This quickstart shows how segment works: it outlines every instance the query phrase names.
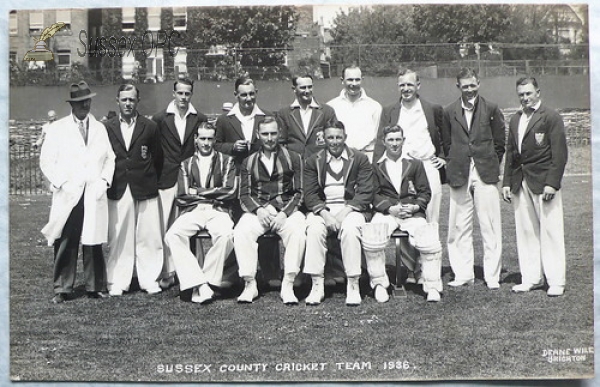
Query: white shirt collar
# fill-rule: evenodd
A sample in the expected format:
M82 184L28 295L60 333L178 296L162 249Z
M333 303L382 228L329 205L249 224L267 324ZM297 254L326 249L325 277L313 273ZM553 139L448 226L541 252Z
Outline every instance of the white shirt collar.
M124 123L130 126L135 125L136 121L137 121L138 115L140 113L136 113L136 114L133 118L132 116L131 124L128 124L126 120L123 119L121 113L119 113L119 121L120 123Z
M347 151L347 149L344 149L339 158L335 158L336 160L341 159L343 159L348 160L349 158ZM329 163L333 158L334 160L334 156L329 153L329 151L326 151L327 155L327 163Z
M361 87L361 92L359 96L356 101L364 99L367 97L367 94L364 88ZM343 89L340 94L340 96L344 99L349 100L347 96L346 89Z
M227 113L228 116L233 115L247 117L252 117L256 115L266 115L258 106L257 104L254 105L253 110L249 116L244 116L241 112L239 107L239 103L235 103L235 104L231 110Z
M467 102L471 104L473 106L471 107L466 106L464 101L461 96L461 99L460 97L462 108L465 110L473 111L475 107L476 99L477 101L478 96L468 100Z
M320 106L315 99L316 98L313 98L308 106L309 108L318 109ZM291 103L290 108L294 109L295 108L301 108L301 106L297 98L296 98L292 104Z
M83 120L79 120L72 112L71 114L74 121L78 126L79 122L83 122L86 126L89 120L89 114L87 115L86 116Z
M175 102L174 100L169 103L169 104L166 111L168 113L174 114L178 114L178 111L175 106ZM190 103L188 107L188 109L184 116L185 117L189 114L197 114L197 111L194 106Z
M542 101L540 100L534 105L533 105L531 109L535 112L536 111L539 109ZM521 110L522 111L524 111L522 107Z
M390 158L387 156L387 152L384 152L384 153L379 159L377 162L377 164L380 164L388 160L392 162L401 162L402 158L402 156L396 161L394 161Z

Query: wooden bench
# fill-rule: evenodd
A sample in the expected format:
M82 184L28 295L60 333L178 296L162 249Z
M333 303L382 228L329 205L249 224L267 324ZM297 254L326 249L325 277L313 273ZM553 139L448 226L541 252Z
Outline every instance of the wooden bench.
M396 229L391 236L395 244L395 253L396 273L395 278L392 282L392 291L394 296L399 297L406 297L406 293L402 284L401 271L402 264L401 239L404 238L408 238L408 233L402 230ZM190 240L190 246L202 267L204 264L205 254L202 241L211 238L210 234L205 230L201 230L194 235ZM261 269L267 271L266 277L271 277L279 270L279 260L274 260L266 259L260 261L261 265ZM280 239L277 234L268 232L259 238L275 239L278 240Z

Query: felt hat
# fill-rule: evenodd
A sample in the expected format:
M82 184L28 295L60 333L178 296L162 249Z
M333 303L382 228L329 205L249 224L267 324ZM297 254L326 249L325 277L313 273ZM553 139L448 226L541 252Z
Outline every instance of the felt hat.
M81 82L70 84L70 98L66 102L74 102L86 100L92 98L97 94L91 91L88 84L84 81L79 81Z

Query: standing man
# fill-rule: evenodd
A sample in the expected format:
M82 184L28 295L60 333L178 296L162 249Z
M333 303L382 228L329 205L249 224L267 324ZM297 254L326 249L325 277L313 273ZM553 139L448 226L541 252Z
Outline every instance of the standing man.
M278 118L281 123L281 136L280 143L287 145L288 149L298 153L305 159L324 148L325 144L323 134L324 124L335 119L335 112L328 104L319 104L313 96L313 77L309 74L292 77L292 89L296 98L290 106L283 107L278 113Z
M373 169L366 155L345 145L347 137L343 122L336 121L327 123L324 133L326 148L313 155L306 161L304 179L305 203L309 211L307 218L307 232L306 255L304 272L312 276L312 289L306 300L307 305L318 305L324 300L324 271L327 247L326 239L328 234L337 235L341 245L341 254L346 275L348 279L347 288L346 304L350 306L358 305L362 302L359 290L359 279L361 272L361 228L366 222L373 197ZM367 267L370 273L372 262L367 259ZM380 279L372 278L374 282Z
M444 119L442 129L442 137L444 152L447 157L447 180L450 187L450 208L448 238L448 251L450 263L456 278L448 284L455 287L474 283L473 214L475 212L479 221L484 252L483 263L484 279L489 289L498 289L501 266L502 241L499 192L497 187L500 171L499 166L505 150L505 128L503 115L498 106L479 96L480 80L475 70L468 68L462 68L457 76L457 87L461 93L461 98L444 109Z
M286 304L297 304L298 300L294 294L293 285L300 268L305 249L306 237L305 215L298 209L302 201L303 191L302 185L303 165L300 155L283 147L279 143L280 130L276 118L267 115L258 127L260 147L258 151L245 159L241 166L240 201L244 213L234 229L234 247L239 269L239 275L244 279L245 287L242 293L238 298L239 302L250 303L258 296L258 292L255 278L258 264L258 250L257 241L258 237L269 231L280 235L285 248L284 261L284 275L281 287L281 299Z
M362 73L359 67L351 66L344 69L342 75L342 83L344 87L339 96L326 103L334 109L337 119L344 123L347 137L347 145L366 154L371 162L373 158L373 154L382 111L382 107L378 102L367 96L365 90L361 87L362 77Z
M158 198L158 179L163 162L161 145L156 123L139 114L137 108L139 101L139 91L134 85L124 84L119 87L116 98L120 113L105 124L110 142L116 157L116 164L112 184L108 191L109 226L108 235L109 254L106 261L107 269L108 288L110 296L119 296L129 289L135 267L140 288L151 294L159 293L161 289L157 282L163 265L163 245L161 237L160 208Z
M216 128L215 149L220 152L233 156L237 166L247 157L258 150L260 146L258 139L258 124L263 121L266 115L271 113L263 111L256 103L258 91L252 79L247 77L240 77L235 82L235 88L234 95L237 101L229 112L218 117L216 123Z
M67 101L71 106L72 110L71 114L55 122L50 126L40 154L40 168L50 182L53 195L49 221L42 230L42 234L47 238L49 246L54 246L54 294L53 303L63 303L72 292L76 277L79 241L82 243L85 286L90 297L99 298L109 297L106 291L106 268L101 244L107 242L108 224L108 209L106 191L111 184L115 165L113 152L104 126L89 113L91 108L91 99L95 95L84 80L70 85L70 97Z
M207 121L207 117L203 114L198 112L191 103L191 98L193 94L193 81L186 78L175 81L173 95L174 99L168 106L166 110L159 112L151 119L157 123L164 157L163 167L158 182L162 221L162 235L164 235L174 220L175 214L174 200L177 193L177 185L178 173L181 162L190 157L194 154L194 134L201 123ZM160 283L160 287L167 288L174 284L174 267L170 253L167 248L163 245L165 258Z
M417 159L409 158L401 158L404 140L403 132L400 126L395 125L383 128L383 134L385 153L374 165L376 180L376 186L373 206L376 212L370 224L382 224L387 225L387 240L381 244L379 249L368 249L368 242L363 232L363 246L366 256L373 254L372 260L377 263L378 273L385 273L385 246L396 228L406 231L410 236L409 241L419 251L422 262L422 275L423 289L427 296L427 301L434 302L439 301L442 288L441 272L442 250L438 235L437 224L426 220L425 214L431 195L428 179L423 162ZM388 296L383 290L390 286L386 276L381 288L375 287L375 296L378 301L382 302L387 300Z
M211 301L215 295L210 286L221 287L225 259L233 249L233 222L230 216L231 201L237 198L238 188L235 168L232 157L214 151L215 128L212 124L203 122L198 129L195 139L196 151L192 157L185 160L180 166L177 201L184 213L178 217L166 233L165 242L172 253L175 269L180 282L180 290L192 289L191 301L202 304ZM202 268L190 248L190 238L200 230L206 230L210 233L212 246L207 252Z
M384 127L398 125L403 129L404 137L402 149L404 158L421 160L425 169L431 190L431 197L426 212L428 223L439 223L439 217L442 195L442 189L440 175L440 170L445 164L445 160L439 157L442 152L441 139L441 129L443 122L443 109L441 105L431 104L419 96L420 82L418 74L412 70L404 68L399 71L397 75L400 100L393 105L384 108L377 137L377 142L375 148L374 159L375 163L382 157L386 150L383 133Z
M519 264L523 283L513 286L512 292L526 292L542 286L544 275L548 285L547 296L563 296L566 280L566 258L565 253L562 197L560 188L568 153L562 117L555 111L545 106L540 99L540 90L536 79L532 77L519 78L516 84L516 90L523 109L516 113L510 120L503 185L503 197L505 201L512 201L514 206Z

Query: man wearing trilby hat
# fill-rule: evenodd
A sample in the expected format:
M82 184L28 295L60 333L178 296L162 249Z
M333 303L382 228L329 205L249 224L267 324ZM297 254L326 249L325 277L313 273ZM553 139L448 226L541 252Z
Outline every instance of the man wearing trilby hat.
M64 302L72 291L75 282L79 242L83 244L83 260L86 291L91 298L106 298L106 271L101 244L107 242L108 220L108 211L106 191L111 184L115 165L115 157L104 126L90 114L91 98L95 96L85 81L71 84L69 102L72 109L71 114L53 123L49 129L41 150L40 159L41 170L50 182L53 195L49 221L42 230L43 235L47 238L49 246L54 246L54 303Z

